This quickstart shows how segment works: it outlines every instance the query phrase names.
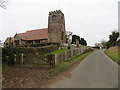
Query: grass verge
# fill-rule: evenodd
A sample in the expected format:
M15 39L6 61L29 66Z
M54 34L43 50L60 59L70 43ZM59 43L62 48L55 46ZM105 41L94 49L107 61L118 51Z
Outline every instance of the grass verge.
M120 64L120 60L118 58L118 52L113 52L107 49L106 51L105 49L105 54L109 56L111 59L119 64ZM119 54L120 54L120 53L119 52Z
M89 51L89 52L78 55L68 60L62 62L57 66L56 67L51 69L44 74L42 78L51 78L56 75L57 75L62 72L63 72L72 66L79 61L83 59L88 55L94 51Z

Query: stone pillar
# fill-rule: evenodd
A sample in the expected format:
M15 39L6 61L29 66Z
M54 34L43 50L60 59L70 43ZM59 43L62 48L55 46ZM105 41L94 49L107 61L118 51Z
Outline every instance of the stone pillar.
M33 40L33 44L36 44L35 40L34 42Z
M23 57L23 53L21 53L21 64L23 65L24 64Z
M79 47L79 40L76 40L77 47Z

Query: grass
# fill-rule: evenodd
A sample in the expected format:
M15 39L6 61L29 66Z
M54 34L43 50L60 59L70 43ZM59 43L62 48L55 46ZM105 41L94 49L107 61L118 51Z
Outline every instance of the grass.
M111 59L119 64L120 64L120 60L118 58L118 52L113 52L107 49L106 51L105 49L105 52ZM120 53L119 52L119 54L120 54Z
M72 66L79 61L80 61L88 55L94 51L89 51L89 52L82 54L76 56L68 60L62 62L57 66L56 67L51 69L44 74L42 78L44 77L51 78L56 75L62 72L63 72Z
M64 48L62 49L56 50L50 53L53 54L57 54L67 51L69 49Z

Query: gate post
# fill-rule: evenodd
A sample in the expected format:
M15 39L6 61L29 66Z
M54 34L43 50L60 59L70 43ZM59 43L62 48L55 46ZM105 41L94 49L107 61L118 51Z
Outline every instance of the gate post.
M55 66L55 56L53 55L49 55L48 57L50 68L56 67Z
M21 60L22 66L24 64L23 57L23 53L21 53Z

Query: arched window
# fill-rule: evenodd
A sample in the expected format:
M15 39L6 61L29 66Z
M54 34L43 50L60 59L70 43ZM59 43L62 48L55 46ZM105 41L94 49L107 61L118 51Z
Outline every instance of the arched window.
M56 19L56 15L53 15L52 17L52 21L55 21Z

